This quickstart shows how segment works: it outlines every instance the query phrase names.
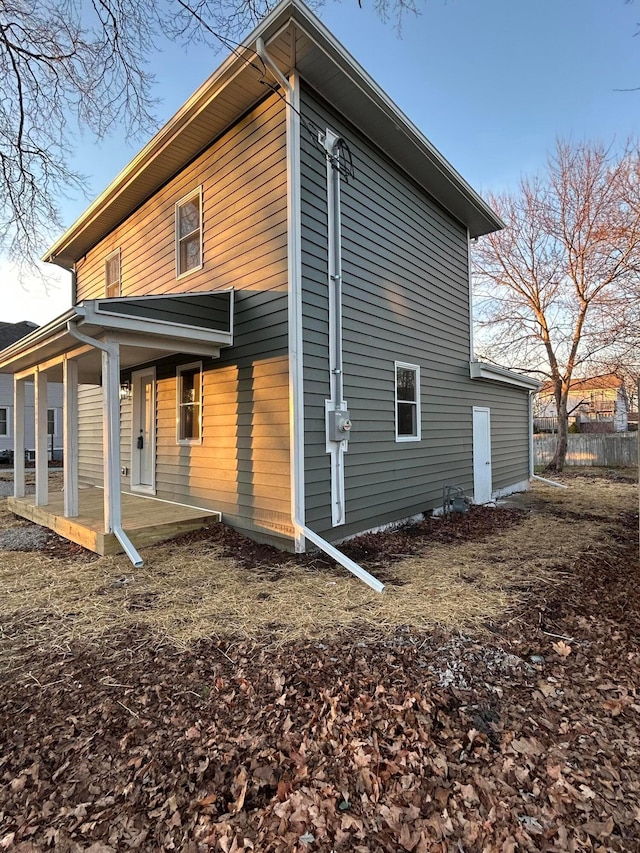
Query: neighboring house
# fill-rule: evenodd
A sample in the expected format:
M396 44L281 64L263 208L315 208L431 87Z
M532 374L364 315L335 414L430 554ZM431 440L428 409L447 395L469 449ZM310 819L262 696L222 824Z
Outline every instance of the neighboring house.
M13 456L13 426L14 398L13 377L0 374L0 461L11 461ZM59 459L62 453L62 384L52 383L47 388L47 442L49 457ZM29 457L33 457L35 450L34 387L32 383L27 383L25 390L25 449ZM0 322L0 351L33 332L38 328L35 323L24 321L18 323Z
M584 379L576 379L571 382L567 403L567 409L570 421L575 421L582 431L603 431L624 432L628 431L628 412L627 397L623 381L613 373ZM552 385L548 382L539 389L534 405L535 421L557 418L557 409Z
M479 503L528 484L530 473L530 394L539 384L521 375L472 360L469 240L502 227L500 220L304 5L293 0L280 4L210 78L48 252L45 259L74 272L74 307L3 356L0 370L24 373L41 365L54 378L63 377L71 411L80 382L79 424L67 438L79 448L79 472L67 465L66 515L73 517L76 480L106 486L106 529L118 524L120 491L222 512L224 520L256 538L303 551L306 539L324 548L351 535L439 508L446 483L459 485Z

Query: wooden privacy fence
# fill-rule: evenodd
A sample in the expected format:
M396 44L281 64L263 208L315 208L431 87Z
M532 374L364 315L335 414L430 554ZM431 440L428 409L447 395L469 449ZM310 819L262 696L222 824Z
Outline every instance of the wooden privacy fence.
M638 432L633 433L581 434L568 436L568 449L566 459L566 464L576 466L634 467L638 464ZM534 435L534 457L536 466L543 466L549 463L552 459L556 443L556 437L552 435Z

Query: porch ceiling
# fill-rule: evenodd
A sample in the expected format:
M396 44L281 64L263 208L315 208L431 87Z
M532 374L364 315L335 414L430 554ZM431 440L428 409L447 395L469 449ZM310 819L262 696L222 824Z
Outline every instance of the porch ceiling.
M233 290L204 293L157 297L137 297L91 300L84 302L0 352L0 373L17 375L32 372L37 368L46 372L50 381L62 381L62 365L65 357L77 359L79 382L95 384L100 382L102 367L101 350L74 337L73 330L96 341L118 343L120 347L120 367L124 370L176 353L218 357L222 348L233 343Z

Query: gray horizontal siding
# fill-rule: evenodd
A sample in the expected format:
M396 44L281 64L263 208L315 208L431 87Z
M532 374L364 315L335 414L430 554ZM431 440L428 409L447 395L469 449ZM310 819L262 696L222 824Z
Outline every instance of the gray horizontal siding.
M103 398L101 386L85 385L80 385L78 392L78 446L79 478L81 482L102 486L104 481L103 476Z
M328 340L326 165L322 154L303 136L302 150L303 324L305 397L305 494L307 523L332 540L440 505L443 483L459 483L469 494L473 491L472 406L491 406L493 489L503 488L528 477L527 393L519 390L469 379L470 348L467 231L443 211L419 187L306 88L302 97L302 114L320 127L328 127L344 136L351 150L355 171L353 179L342 183L343 315L344 386L353 424L345 466L347 525L331 528L329 455L325 451L324 401L329 395L327 352ZM421 373L422 441L395 443L394 360L420 365Z
M147 299L138 299L134 301L112 300L100 302L100 310L118 314L123 316L196 326L208 329L229 332L231 325L231 294L227 292L189 296L155 297Z
M529 420L528 393L522 390L482 381L472 381L477 401L473 405L488 406L491 411L492 485L494 492L529 478Z
M156 411L156 492L158 498L222 511L224 520L262 539L292 535L290 507L287 296L288 280L285 122L283 101L274 95L255 108L155 195L88 255L79 272L78 298L98 298L104 296L104 260L110 249L121 247L123 296L176 295L234 287L234 346L222 349L219 359L202 358L204 371L202 444L188 446L176 444L176 365L200 360L192 354L156 361L157 392ZM177 280L175 274L174 203L201 184L203 200L203 268ZM130 458L130 406L122 407L123 463ZM193 320L192 298L182 300Z

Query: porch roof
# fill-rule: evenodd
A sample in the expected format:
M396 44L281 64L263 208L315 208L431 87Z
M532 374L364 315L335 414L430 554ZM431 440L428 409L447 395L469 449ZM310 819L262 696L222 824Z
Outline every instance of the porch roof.
M0 352L0 374L28 374L36 368L47 371L51 381L61 381L64 356L78 358L80 382L99 383L102 369L101 352L73 335L74 328L83 335L100 341L120 344L120 367L126 369L176 353L218 357L222 348L233 344L233 289L228 290L168 296L134 297L86 300Z

